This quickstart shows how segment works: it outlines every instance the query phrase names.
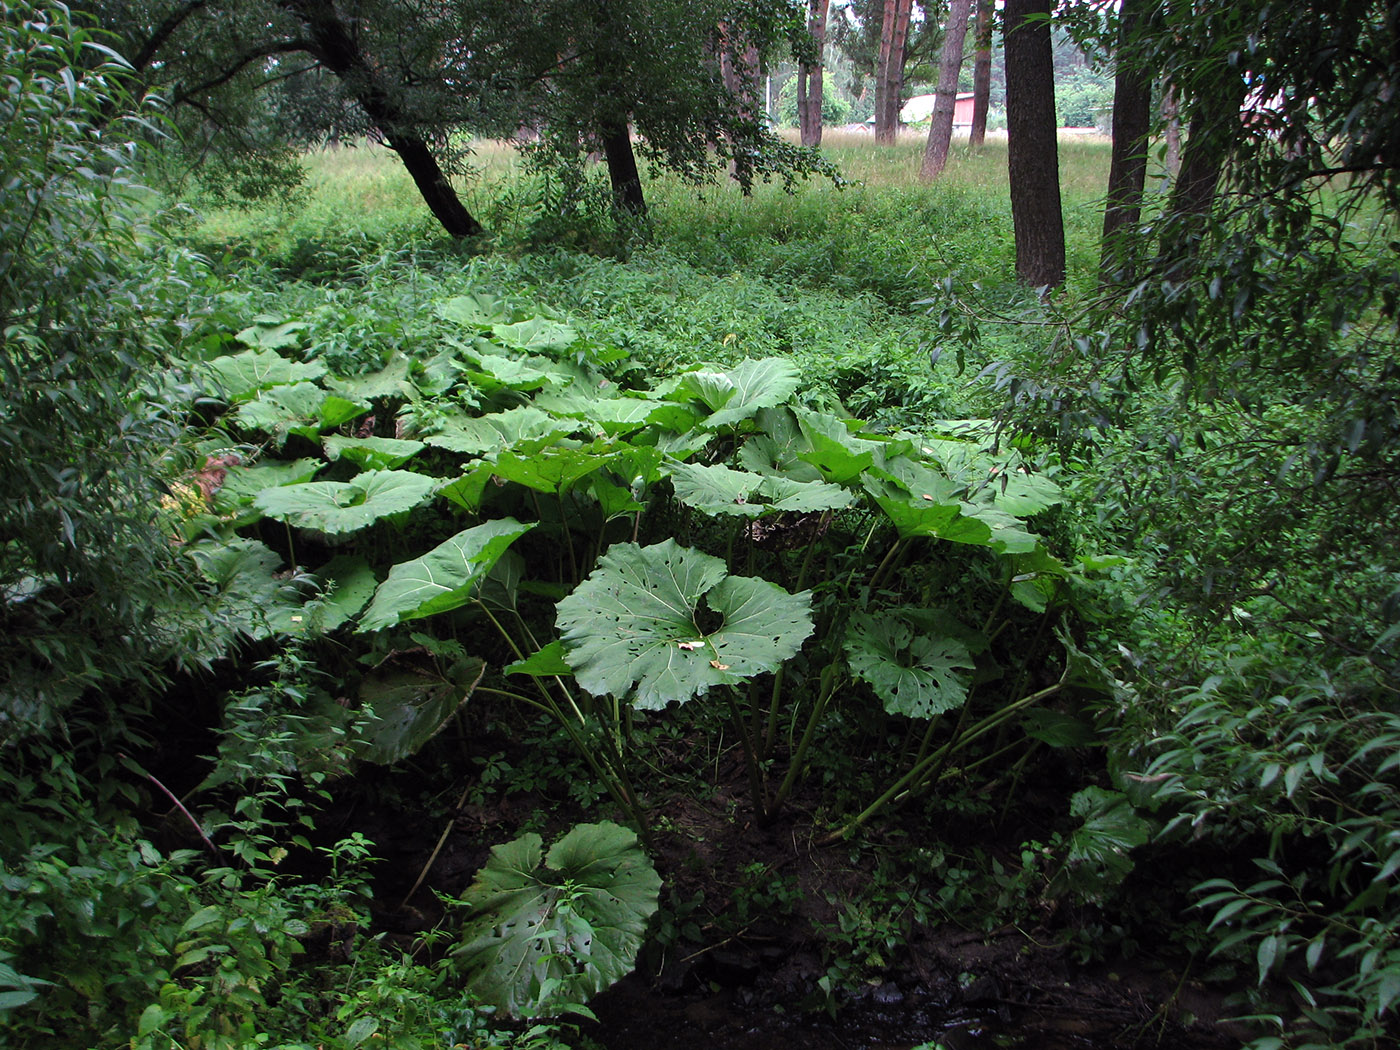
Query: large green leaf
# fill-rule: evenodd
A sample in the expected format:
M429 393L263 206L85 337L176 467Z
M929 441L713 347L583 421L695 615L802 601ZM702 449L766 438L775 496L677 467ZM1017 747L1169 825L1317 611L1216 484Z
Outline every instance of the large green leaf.
M320 362L298 363L288 361L273 350L257 351L250 350L243 353L217 358L204 366L220 389L233 403L250 399L261 389L315 379L325 374L326 368Z
M304 334L308 327L306 322L298 319L283 321L275 318L261 317L252 325L237 333L236 340L247 346L260 350L277 350L297 348L302 345Z
M379 671L365 679L360 688L360 700L373 715L356 729L356 756L378 764L391 764L416 753L435 735L470 696L486 670L484 661L473 659L458 668L457 681L451 681L437 675L413 670L395 670Z
M305 598L294 583L282 579L278 573L282 557L259 541L239 538L225 540L204 540L190 545L186 550L195 561L202 575L215 589L215 598L221 617L233 628L255 639L266 639L278 631L277 624L290 612L301 608Z
M473 588L504 554L512 543L535 526L520 523L510 518L502 518L462 531L419 558L394 566L377 591L359 626L360 632L379 630L406 620L420 618L457 608L471 601Z
M443 301L434 310L442 318L462 325L483 327L510 321L512 314L509 305L503 300L489 292L475 292Z
M568 660L582 686L594 695L632 696L632 702L641 709L657 709L705 694L714 685L733 684L759 673L774 671L797 652L812 630L809 591L794 595L760 578L728 577L722 560L682 547L669 540L643 549L633 544L613 545L587 580L557 605L557 622L566 646ZM712 630L700 626L712 615L722 622Z
M408 511L430 497L438 482L434 477L407 471L367 471L346 482L311 482L268 489L258 495L254 505L270 517L301 527L319 530L331 536L354 532L392 514Z
M561 350L566 349L578 339L578 332L565 324L538 317L510 324L496 324L492 326L492 332L496 339L508 346L530 351Z
M470 911L457 952L469 976L466 987L475 996L513 1018L548 1017L580 1005L633 970L649 918L657 909L661 881L631 831L609 822L578 825L556 843L542 859L542 838L532 833L492 849L491 857L462 897Z
M338 426L368 411L368 404L355 402L325 390L310 381L264 389L255 398L241 405L237 415L240 425L248 429L259 430L274 436L280 446L290 432L313 438L322 431Z
M806 512L844 508L851 504L853 497L846 489L819 481L804 482L777 476L766 476L737 470L721 465L682 464L674 469L671 476L676 496L681 502L710 514L723 514L755 518L785 511Z
M512 446L525 439L567 436L576 428L572 423L562 422L531 406L523 406L503 412L476 417L463 416L443 422L434 433L423 437L427 444L470 455L478 456Z
M670 396L675 401L698 401L711 411L701 425L708 429L730 426L755 415L760 409L780 405L796 391L800 383L800 375L796 365L788 358L769 358L760 360L747 360L728 372L692 371L681 376Z
M324 439L323 446L329 460L334 461L343 457L364 468L375 469L396 469L426 446L422 441L371 436L362 438L333 435Z
M340 554L316 571L315 575L325 582L322 592L300 606L288 605L279 606L267 613L268 621L277 631L292 636L314 636L335 630L356 615L369 600L377 584L377 578L364 557Z
M845 641L845 647L852 673L869 684L883 703L887 712L915 718L927 718L962 706L967 697L968 683L958 670L972 670L974 665L967 647L955 637L919 634L906 619L893 610L874 615L860 613L852 619Z

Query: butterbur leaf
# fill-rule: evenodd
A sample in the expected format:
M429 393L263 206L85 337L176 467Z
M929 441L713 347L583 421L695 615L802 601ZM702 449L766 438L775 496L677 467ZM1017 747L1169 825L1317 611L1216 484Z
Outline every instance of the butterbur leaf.
M316 575L326 583L322 594L300 606L291 605L279 606L268 613L269 624L279 632L293 636L304 636L325 633L340 627L360 611L369 600L377 584L377 578L365 558L341 554L316 571Z
M359 699L374 716L356 729L355 752L358 758L379 764L391 764L417 753L446 723L463 703L468 700L485 671L484 661L473 659L460 666L455 681L413 670L395 670L373 674L360 685Z
M427 444L470 455L482 455L513 446L526 439L568 436L574 429L573 423L562 423L532 406L523 406L503 412L476 417L465 416L443 423L436 432L423 437Z
M367 471L346 482L311 482L268 489L259 494L253 504L268 516L301 527L319 530L331 536L354 532L390 515L410 510L430 497L437 484L436 478L407 471Z
M360 632L379 630L407 620L424 617L457 608L471 601L474 587L505 553L513 542L535 526L502 517L462 531L419 558L394 566L377 591L359 626Z
M573 671L565 659L563 643L559 640L555 640L527 658L508 665L504 669L506 674L525 674L537 677L572 676Z
M532 833L492 849L491 857L461 898L470 910L457 953L468 976L466 987L474 996L512 1018L551 1017L588 1000L633 970L649 917L657 910L661 882L631 831L609 822L577 825L542 856L542 838Z
M845 489L819 481L802 482L782 477L771 477L737 470L721 465L682 464L672 471L672 481L676 496L681 502L710 514L719 513L754 518L785 511L800 513L848 507L854 498Z
M728 372L692 372L682 375L670 396L677 401L696 400L711 410L701 425L707 429L729 426L754 416L760 409L776 406L787 400L797 389L800 379L796 365L787 358L769 358L760 360L747 360Z
M511 321L511 310L503 300L487 292L475 292L440 302L435 309L438 316L446 320L463 325L484 327Z
M643 549L634 544L613 545L587 580L557 605L557 619L569 663L583 688L596 695L629 696L639 709L657 709L703 695L714 685L733 684L759 673L774 671L796 653L812 630L809 591L794 595L761 579L727 576L723 561L667 541ZM721 622L712 630L700 625L712 616Z
M273 351L300 347L307 326L304 321L296 320L281 322L274 320L260 320L236 334L235 339L246 346L265 351Z
M328 459L333 462L342 457L366 469L394 470L427 446L422 441L379 437L357 438L333 435L324 439L323 444Z
M496 324L492 326L492 335L505 345L528 351L564 350L578 339L578 332L567 325L538 317L510 324Z
M204 366L221 391L234 403L251 399L259 390L315 379L325 374L326 368L320 362L304 363L288 361L273 350L257 351L250 350L243 353L217 358Z
M1119 792L1090 787L1075 794L1071 801L1071 814L1083 822L1069 840L1068 864L1064 874L1070 886L1086 897L1094 898L1121 882L1134 867L1129 851L1148 842L1151 826L1136 811L1126 796Z
M909 622L894 610L875 615L859 614L853 618L845 640L845 648L852 673L870 685L889 713L916 718L928 718L962 706L968 696L967 678L957 672L973 670L975 664L966 646L954 637L918 633Z

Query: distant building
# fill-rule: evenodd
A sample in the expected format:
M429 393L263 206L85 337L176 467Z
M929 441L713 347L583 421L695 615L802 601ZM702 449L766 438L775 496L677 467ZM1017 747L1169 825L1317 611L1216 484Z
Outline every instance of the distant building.
M930 120L934 108L936 97L935 93L911 97L901 110L900 118L901 124L911 124L924 123ZM954 130L968 131L972 124L974 94L970 93L959 93L955 98L954 111Z

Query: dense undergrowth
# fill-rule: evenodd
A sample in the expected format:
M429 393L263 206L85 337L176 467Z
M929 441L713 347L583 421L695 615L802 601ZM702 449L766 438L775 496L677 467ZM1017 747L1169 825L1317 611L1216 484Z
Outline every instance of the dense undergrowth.
M1400 863L1392 560L1362 543L1329 564L1338 595L1379 594L1377 607L1299 618L1281 585L1243 594L1214 617L1174 575L1252 524L1222 499L1205 538L1185 542L1189 507L1146 523L1121 485L1152 452L1107 438L1086 458L1037 433L991 426L1006 393L987 383L1045 350L1044 308L1015 282L997 149L963 158L947 182L925 189L868 146L830 149L856 184L750 197L656 184L650 228L617 227L606 211L558 210L547 183L489 165L477 207L494 239L469 251L434 240L388 169L368 151L316 158L306 194L260 212L181 218L91 172L131 174L95 117L123 101L118 69L74 94L19 92L4 146L8 167L34 175L33 204L5 195L5 441L15 462L5 550L0 997L5 1046L550 1046L584 1039L555 1016L681 941L738 936L761 914L809 918L802 887L754 860L720 913L661 888L642 848L675 831L668 803L718 793L721 757L739 770L731 817L848 850L861 885L830 894L811 933L827 969L804 1006L822 1010L892 970L919 927L1029 925L1088 962L1153 945L1171 970L1239 989L1266 1046L1383 1045L1400 991L1391 888ZM408 941L376 932L375 844L339 816L376 791L430 826L514 793L537 801L437 927ZM1065 150L1074 303L1093 294L1100 146ZM8 63L42 81L82 42L6 23ZM976 340L953 338L968 316L945 293L975 285ZM94 231L81 266L51 265L77 228ZM46 154L41 130L67 120L72 140ZM1203 450L1236 422L1221 405ZM1172 395L1142 395L1160 419ZM1322 505L1297 530L1326 523Z

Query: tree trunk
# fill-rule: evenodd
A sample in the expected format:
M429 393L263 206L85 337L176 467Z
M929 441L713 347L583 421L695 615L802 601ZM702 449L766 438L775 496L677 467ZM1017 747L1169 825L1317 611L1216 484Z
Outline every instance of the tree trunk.
M1175 87L1169 82L1162 93L1161 112L1164 127L1165 149L1165 163L1164 192L1175 179L1180 169L1181 157L1181 129L1179 107Z
M1004 41L1006 61L1009 177L1018 276L1034 287L1054 287L1062 284L1065 274L1065 247L1058 172L1057 127L1055 118L1052 43L1049 17L1054 0L1006 0L1004 7Z
M994 0L977 0L977 13L975 33L975 49L973 84L973 111L969 142L970 148L979 149L984 145L989 102L992 68L992 44Z
M898 0L895 24L888 67L889 79L886 95L890 141L896 142L900 125L900 116L906 47L913 0Z
M1140 219L1147 164L1148 139L1151 120L1151 81L1146 71L1133 61L1129 50L1141 20L1146 0L1122 0L1112 124L1112 150L1103 226L1100 270L1105 281L1116 279L1130 281L1133 276L1128 242Z
M822 131L822 107L824 87L824 48L829 6L829 0L809 0L809 21L808 26L816 53L816 62L800 64L798 74L798 108L801 143L805 146L820 146Z
M890 71L892 44L899 0L884 0L881 35L875 75L875 104L874 109L876 142L889 144L895 140L894 132L888 122L888 95L891 84Z
M484 229L462 204L424 138L414 129L411 117L390 95L376 77L373 67L337 12L331 0L283 0L285 8L300 19L308 34L313 55L339 78L391 149L395 150L432 213L450 236L461 238L479 235Z
M963 59L964 44L973 0L951 0L949 18L946 27L934 108L920 175L925 180L934 179L945 169L950 148L955 114L958 81Z
M610 124L601 128L600 135L612 187L614 208L635 216L646 215L646 206L643 189L627 124Z

